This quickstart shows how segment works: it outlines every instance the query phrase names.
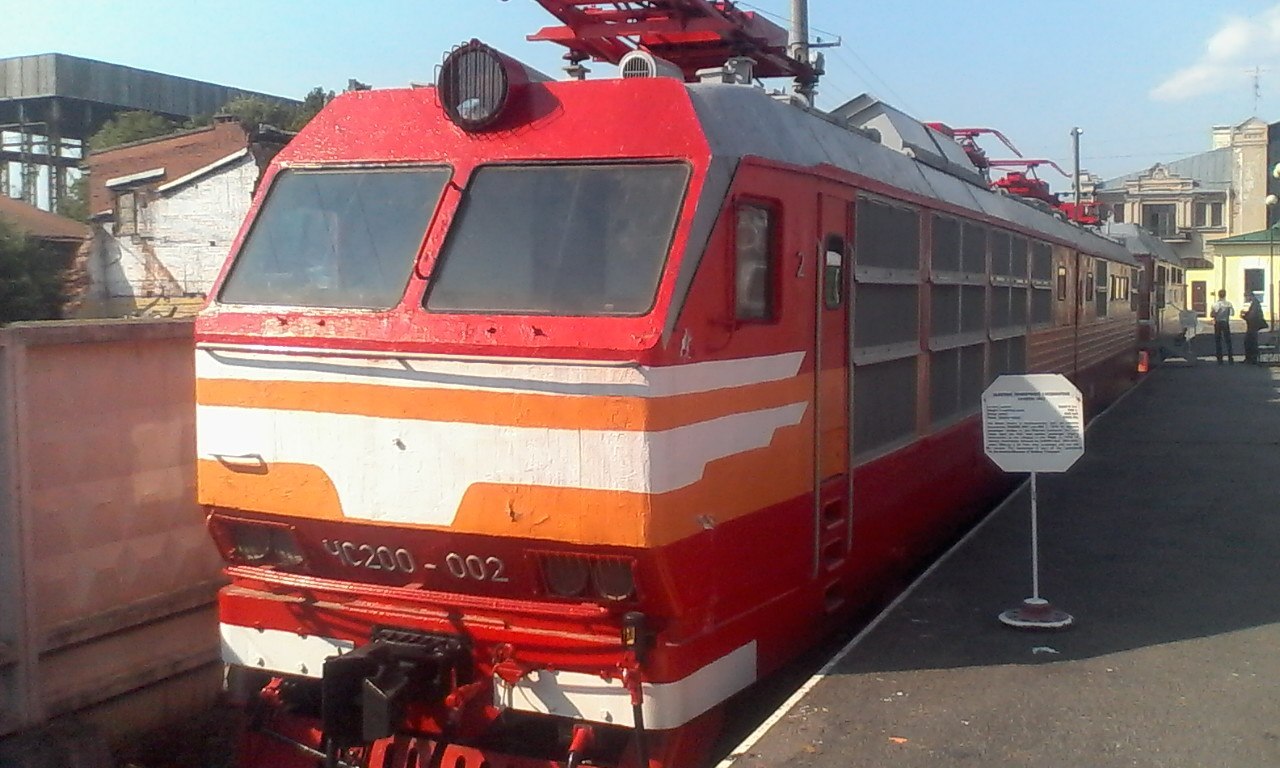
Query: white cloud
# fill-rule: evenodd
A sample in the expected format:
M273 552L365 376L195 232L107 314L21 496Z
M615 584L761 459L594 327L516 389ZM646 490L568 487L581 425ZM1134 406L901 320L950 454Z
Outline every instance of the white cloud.
M1197 62L1172 74L1150 92L1151 98L1166 101L1178 101L1239 86L1248 69L1258 65L1268 65L1273 68L1280 64L1280 4L1254 17L1249 18L1232 16L1208 39L1204 53Z

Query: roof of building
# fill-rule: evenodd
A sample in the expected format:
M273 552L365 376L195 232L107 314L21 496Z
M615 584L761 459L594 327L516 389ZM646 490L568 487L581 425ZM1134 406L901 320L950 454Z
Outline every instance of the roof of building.
M1183 260L1170 245L1149 231L1135 223L1118 223L1108 220L1102 226L1102 234L1121 243L1134 255L1149 255L1160 261L1179 266L1183 265Z
M0 193L0 217L29 237L41 240L60 241L78 241L90 236L90 228L81 222L40 209L24 201L10 198Z
M57 53L0 58L0 124L11 124L23 121L37 123L55 120L63 137L86 139L117 113L124 110L144 110L177 119L213 114L233 98L251 96L277 103L296 104L296 100L126 66Z
M1271 230L1265 229L1224 238L1214 239L1208 243L1213 246L1224 245L1267 243L1272 242L1273 234L1277 241L1280 241L1280 231L1277 231L1277 227L1272 227Z
M1223 147L1167 163L1159 163L1147 169L1104 181L1097 186L1099 191L1122 190L1128 182L1150 174L1155 167L1162 166L1173 176L1192 179L1200 183L1202 187L1227 189L1230 185L1232 174L1232 148Z
M145 180L160 185L182 178L213 164L247 147L250 141L248 132L237 121L222 121L206 127L122 145L90 154L85 162L89 172L89 210L94 216L112 209L112 195L107 183L145 175Z

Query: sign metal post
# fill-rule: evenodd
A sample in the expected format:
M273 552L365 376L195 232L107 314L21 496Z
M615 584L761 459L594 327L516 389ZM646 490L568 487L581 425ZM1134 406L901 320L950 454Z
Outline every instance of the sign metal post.
M1000 375L982 395L984 452L1005 472L1030 472L1031 517L1032 597L1025 599L1019 607L1002 612L998 618L1007 625L1020 628L1055 629L1070 626L1074 620L1071 615L1055 608L1041 596L1039 580L1039 548L1037 475L1042 472L1065 472L1080 458L1084 449L1083 403L1080 392L1068 379L1058 374Z

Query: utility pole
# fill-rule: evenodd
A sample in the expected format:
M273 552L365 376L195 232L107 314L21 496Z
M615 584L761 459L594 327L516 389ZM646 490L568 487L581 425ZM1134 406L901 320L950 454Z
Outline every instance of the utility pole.
M807 0L792 0L791 5L792 23L788 42L791 56L795 59L806 63L810 63L809 50L809 42L808 4ZM808 104L812 107L813 95L813 89L812 84L801 82L798 78L794 87L797 94L803 97Z
M1077 126L1072 128L1071 132L1073 143L1074 169L1074 200L1076 211L1080 210L1082 193L1081 186L1080 143L1080 136L1083 132L1083 129Z

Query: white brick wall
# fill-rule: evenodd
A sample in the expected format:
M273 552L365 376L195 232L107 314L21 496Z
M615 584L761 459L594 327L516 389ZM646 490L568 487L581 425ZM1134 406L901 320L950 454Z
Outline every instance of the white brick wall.
M258 175L258 167L248 154L191 182L152 199L144 212L139 211L139 235L112 236L109 223L89 266L91 294L112 297L144 297L148 295L208 294L220 270L250 205L253 187ZM166 271L173 281L165 279ZM148 258L148 249L155 259Z

